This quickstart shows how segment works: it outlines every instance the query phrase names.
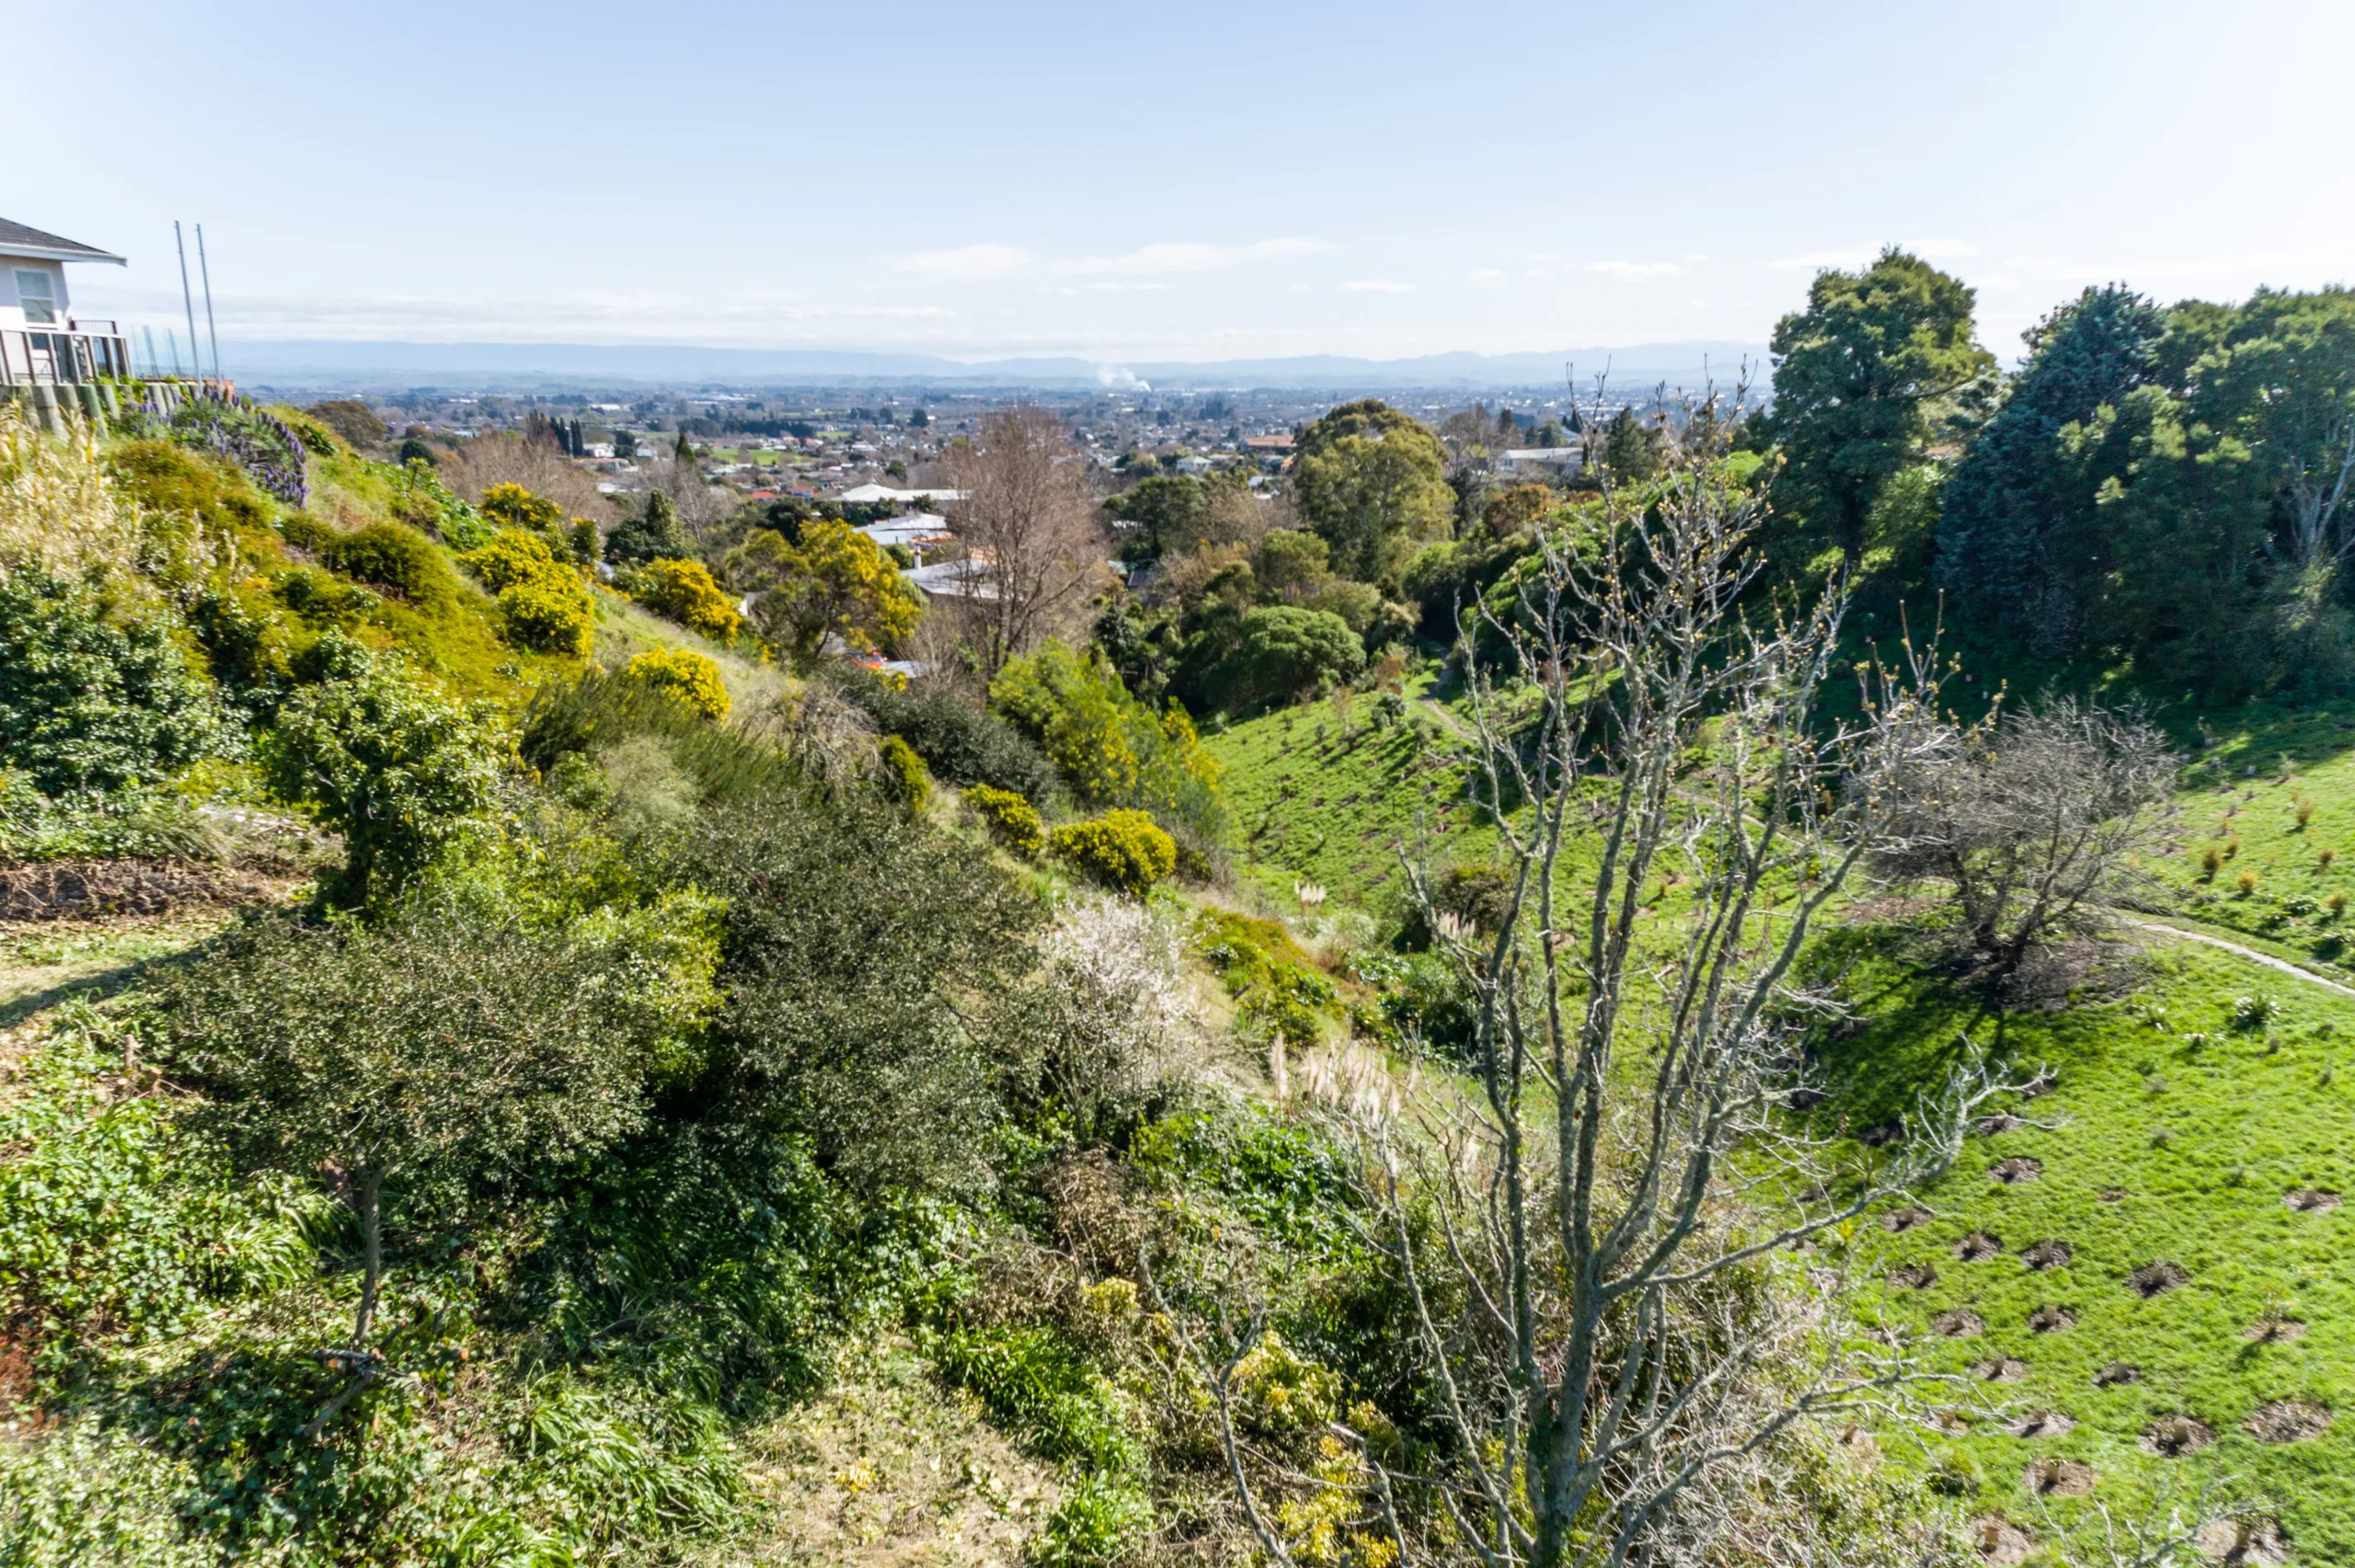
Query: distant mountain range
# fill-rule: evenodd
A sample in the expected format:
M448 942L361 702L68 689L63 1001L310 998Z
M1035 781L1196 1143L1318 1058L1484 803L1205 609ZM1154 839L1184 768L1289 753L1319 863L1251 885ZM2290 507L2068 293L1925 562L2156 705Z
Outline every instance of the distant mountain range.
M1584 393L1607 364L1614 389L1634 391L1665 382L1676 387L1732 383L1745 357L1763 384L1765 350L1755 343L1691 342L1491 355L1460 352L1390 360L1317 356L1202 362L1096 361L1074 358L1021 358L970 362L913 353L719 349L688 346L306 340L230 341L222 346L225 368L232 375L258 384L300 387L465 386L488 390L628 383L721 386L794 385L954 386L962 389L1150 385L1165 389L1560 389L1571 366Z

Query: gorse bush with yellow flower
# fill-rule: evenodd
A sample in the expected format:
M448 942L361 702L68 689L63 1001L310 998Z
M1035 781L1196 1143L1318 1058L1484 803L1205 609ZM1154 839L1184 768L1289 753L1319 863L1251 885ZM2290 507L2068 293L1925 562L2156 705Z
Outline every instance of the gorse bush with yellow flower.
M1048 840L1053 854L1101 886L1138 897L1175 872L1177 860L1176 841L1146 813L1132 809L1116 809L1098 818L1057 828Z
M629 575L623 583L630 596L660 615L718 642L731 642L744 628L744 619L705 565L689 559L658 558Z
M973 784L962 792L963 802L975 813L994 840L1016 854L1029 858L1038 856L1046 847L1046 832L1040 814L1028 799L1016 792Z
M511 642L536 650L585 658L590 648L593 625L593 603L588 586L575 567L557 556L544 538L515 529L503 529L483 546L460 557L495 594Z
M731 700L716 660L691 649L678 648L638 654L625 669L626 677L678 700L714 721L724 719L731 707Z

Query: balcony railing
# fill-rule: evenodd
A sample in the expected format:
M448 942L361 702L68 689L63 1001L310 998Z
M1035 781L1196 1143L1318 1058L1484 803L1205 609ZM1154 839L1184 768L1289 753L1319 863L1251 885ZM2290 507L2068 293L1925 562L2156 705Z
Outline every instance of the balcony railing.
M65 325L0 327L0 388L43 384L66 384L130 377L134 373L127 342L114 321L74 321Z

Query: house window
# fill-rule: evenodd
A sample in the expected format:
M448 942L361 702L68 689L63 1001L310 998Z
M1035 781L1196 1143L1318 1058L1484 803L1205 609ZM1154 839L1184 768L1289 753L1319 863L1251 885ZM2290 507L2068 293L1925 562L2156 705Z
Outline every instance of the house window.
M29 325L51 325L57 321L54 290L52 275L45 270L17 269L15 277L18 299Z

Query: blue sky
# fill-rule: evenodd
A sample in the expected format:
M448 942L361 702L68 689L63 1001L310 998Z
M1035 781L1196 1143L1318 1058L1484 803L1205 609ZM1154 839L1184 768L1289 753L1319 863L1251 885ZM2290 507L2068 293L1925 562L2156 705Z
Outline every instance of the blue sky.
M2119 278L2167 300L2355 277L2355 173L2342 121L2355 5L2303 0L1773 5L1021 4L646 5L117 1L9 9L18 57L83 59L92 68L14 74L16 153L0 214L130 255L130 269L75 269L77 306L161 326L178 312L170 220L204 221L224 337L679 342L916 349L969 357L1049 351L1109 361L1514 350L1696 339L1761 341L1820 265L1851 263L1892 240L1916 247L1980 289L1983 338L2008 357L2022 326L2085 284Z

